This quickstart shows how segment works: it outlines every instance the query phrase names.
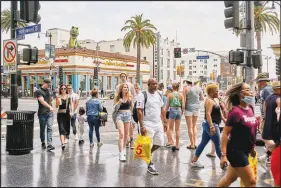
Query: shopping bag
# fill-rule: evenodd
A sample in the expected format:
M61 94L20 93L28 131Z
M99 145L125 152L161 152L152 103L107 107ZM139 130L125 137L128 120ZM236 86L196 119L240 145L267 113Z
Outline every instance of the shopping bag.
M257 157L258 155L256 151L256 155L253 157L250 153L248 159L249 163L252 168L255 178L256 183L257 181L257 175L258 161L258 157ZM245 186L242 180L240 182L240 186L242 187L246 187Z
M139 134L138 134L135 142L134 149L134 159L140 159L144 160L147 164L149 164L151 160L151 138L147 136L143 136Z

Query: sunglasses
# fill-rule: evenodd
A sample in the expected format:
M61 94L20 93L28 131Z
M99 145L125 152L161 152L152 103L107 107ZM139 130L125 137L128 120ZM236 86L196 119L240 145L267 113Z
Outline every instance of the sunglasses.
M66 88L61 88L61 90L66 90Z

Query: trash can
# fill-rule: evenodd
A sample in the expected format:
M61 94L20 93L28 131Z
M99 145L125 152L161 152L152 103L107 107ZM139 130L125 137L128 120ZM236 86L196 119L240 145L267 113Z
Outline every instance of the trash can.
M34 117L35 111L6 111L7 117L6 126L7 124L6 135L6 151L8 151L10 155L21 155L30 153L31 150L33 150L33 143L34 121Z

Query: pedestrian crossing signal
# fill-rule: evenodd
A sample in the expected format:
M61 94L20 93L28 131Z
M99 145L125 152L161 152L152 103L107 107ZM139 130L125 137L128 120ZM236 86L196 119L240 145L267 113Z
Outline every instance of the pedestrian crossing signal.
M98 68L96 67L94 67L94 79L98 79Z
M60 84L64 83L63 82L63 67L61 66L59 66L59 74Z

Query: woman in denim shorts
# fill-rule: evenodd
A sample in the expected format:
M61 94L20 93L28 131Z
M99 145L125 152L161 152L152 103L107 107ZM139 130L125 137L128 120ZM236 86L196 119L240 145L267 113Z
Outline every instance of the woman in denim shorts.
M122 163L126 161L126 153L125 148L128 137L129 129L132 115L133 99L129 91L128 86L126 83L120 85L119 90L116 97L115 96L114 105L115 105L119 103L120 107L117 114L117 120L116 118L119 134L118 146L119 150L119 159Z
M169 118L168 123L169 123L168 130L168 140L170 140L173 146L172 147L172 151L179 150L180 129L180 125L181 119L183 113L184 107L183 97L179 92L178 94L179 87L179 83L174 83L172 84L173 92L168 95L166 107L166 113L169 109ZM172 133L174 128L174 124L175 124L176 138L176 143L174 146L174 141Z

